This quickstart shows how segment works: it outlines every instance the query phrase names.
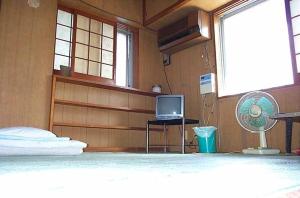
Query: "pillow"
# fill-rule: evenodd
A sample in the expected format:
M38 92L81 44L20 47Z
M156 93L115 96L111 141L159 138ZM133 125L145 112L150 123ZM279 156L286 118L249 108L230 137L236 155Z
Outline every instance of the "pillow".
M9 127L7 128L1 128L0 131L0 135L5 135L10 136L10 135L22 137L30 137L37 138L52 137L56 137L56 135L49 131L48 131L41 129L29 127Z

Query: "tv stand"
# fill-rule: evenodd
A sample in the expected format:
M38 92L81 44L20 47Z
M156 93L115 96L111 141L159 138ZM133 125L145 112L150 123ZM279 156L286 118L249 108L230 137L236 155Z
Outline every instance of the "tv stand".
M199 124L199 120L189 119L184 118L180 118L178 119L159 120L149 120L147 121L146 136L146 153L149 153L149 139L150 125L163 125L164 127L164 140L165 138L164 152L166 152L167 148L167 143L166 126L169 125L182 125L181 132L182 130L182 132L181 152L183 155L185 152L185 124Z

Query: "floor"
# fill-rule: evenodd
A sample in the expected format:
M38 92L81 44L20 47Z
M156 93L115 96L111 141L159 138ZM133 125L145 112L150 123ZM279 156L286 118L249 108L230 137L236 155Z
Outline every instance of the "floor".
M202 197L300 197L300 156L250 156L237 154L147 154L109 153L85 153L79 156L45 156L13 157L0 157L0 197L88 197Z

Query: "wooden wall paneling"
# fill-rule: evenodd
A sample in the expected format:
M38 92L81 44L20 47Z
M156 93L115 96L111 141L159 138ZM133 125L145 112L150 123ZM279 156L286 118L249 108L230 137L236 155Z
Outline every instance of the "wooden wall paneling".
M61 82L56 82L55 91L55 99L64 99L64 93L65 83Z
M129 99L129 107L132 108L146 109L146 96L143 96L134 94L130 94L128 95Z
M128 141L129 147L140 147L145 148L146 142L146 140L145 131L134 131L132 130L128 132Z
M47 17L47 22L54 20L54 15L50 14L55 8L55 1L51 2L47 2L38 10L30 9L26 2L14 1L2 1L1 16L1 35L0 41L1 45L1 60L0 64L1 68L1 78L0 82L1 86L1 114L3 117L0 122L0 126L11 126L20 125L40 127L45 129L48 127L50 106L45 105L50 103L51 83L51 69L39 66L43 64L51 64L53 60L48 58L52 56L52 47L53 39L50 37L55 33L48 34L55 25L45 25L45 17ZM45 47L45 50L39 51L40 47ZM41 112L46 112L41 114Z
M107 105L109 104L109 99L110 91L105 89L101 89L92 87L89 87L88 90L88 97L87 102L92 104Z
M86 128L69 127L62 127L62 130L61 135L64 137L69 137L74 140L77 140L85 142L87 141L87 133Z
M128 121L129 118L128 114L130 113L126 112L114 111L109 111L109 125L114 126L129 126Z
M157 37L155 33L145 30L141 29L139 32L139 40L140 38L139 45L140 43L139 50L139 56L140 60L139 71L139 84L140 82L139 88L146 91L151 91L154 84L158 84L162 85L162 92L164 93L168 93L168 90L166 88L166 82L163 71L162 60L162 56L159 51L157 45Z
M129 100L128 97L128 93L118 92L114 91L110 91L109 100L109 105L113 106L122 107L128 107Z
M130 133L126 130L114 130L112 131L111 129L110 133L111 137L110 138L110 145L108 146L113 147L128 147L128 140L129 142L128 133Z
M64 106L65 105L60 105L56 104L54 110L54 114L53 121L56 122L61 122L63 120Z
M146 100L146 109L153 110L155 110L156 106L156 98L152 97L149 97L149 96L145 98Z
M129 122L129 126L133 126L146 128L146 124L147 120L153 120L154 118L154 116L153 115L140 113L129 112L128 121Z
M52 132L57 136L61 137L62 135L62 133L61 128L63 127L57 126L53 126L53 128Z
M106 110L102 110L89 108L88 109L85 116L86 116L87 122L86 120L87 124L94 124L107 125L105 126L109 125L109 118L110 112ZM84 113L83 111L82 113Z
M88 100L88 87L79 85L73 85L72 94L72 101L85 102L89 101Z
M109 147L109 129L102 129L91 128L87 129L86 143L87 143L89 147Z
M219 100L219 121L218 125L220 138L221 139L220 144L220 150L224 152L240 151L243 145L247 143L246 141L250 138L251 134L245 133L243 129L240 127L235 119L235 114L234 110L238 99L237 97L234 97L234 101L233 99L229 99L229 100L225 98L221 100Z

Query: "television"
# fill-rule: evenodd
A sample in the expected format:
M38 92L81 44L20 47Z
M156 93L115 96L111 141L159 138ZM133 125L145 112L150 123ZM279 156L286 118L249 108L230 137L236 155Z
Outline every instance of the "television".
M184 117L184 96L182 95L161 95L156 97L156 119L159 120L179 119Z

